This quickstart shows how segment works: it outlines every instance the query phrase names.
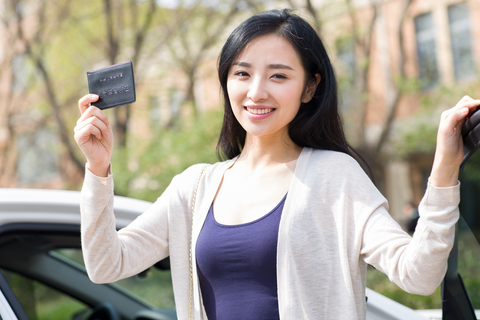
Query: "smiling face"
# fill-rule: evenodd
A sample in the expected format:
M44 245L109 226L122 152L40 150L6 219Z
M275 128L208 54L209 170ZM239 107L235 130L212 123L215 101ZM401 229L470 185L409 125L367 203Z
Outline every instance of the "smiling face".
M288 125L297 114L302 102L307 102L312 98L319 80L319 76L306 87L305 83L306 75L298 54L290 43L283 37L273 34L269 34L257 38L248 44L245 48L234 60L228 74L227 89L233 113L240 124L247 131L247 136L262 137L288 137Z

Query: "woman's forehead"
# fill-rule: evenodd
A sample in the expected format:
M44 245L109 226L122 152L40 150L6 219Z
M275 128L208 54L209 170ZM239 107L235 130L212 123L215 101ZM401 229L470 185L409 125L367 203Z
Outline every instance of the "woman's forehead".
M290 42L282 36L275 34L266 34L268 35L263 35L254 39L246 45L244 49L239 53L233 61L232 65L240 63L252 65L256 63L268 62L270 64L276 64L280 65L288 63L296 66L301 65L300 57Z

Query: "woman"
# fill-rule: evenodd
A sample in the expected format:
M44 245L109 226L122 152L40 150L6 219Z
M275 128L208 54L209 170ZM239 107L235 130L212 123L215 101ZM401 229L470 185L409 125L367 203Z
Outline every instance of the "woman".
M386 201L353 158L342 129L338 109L336 83L333 70L322 43L308 23L286 10L260 13L245 21L231 34L223 48L219 60L219 76L225 99L225 116L217 150L228 160L208 166L196 164L178 175L151 208L126 228L116 232L112 210L113 181L109 167L113 141L112 132L105 113L88 105L98 98L89 94L79 101L81 115L75 130L75 139L87 158L85 183L82 192L82 235L85 264L93 282L110 282L139 273L165 257L170 256L178 319L364 319L366 312L365 293L366 267L370 264L385 273L404 290L418 294L431 294L439 285L446 271L446 261L454 240L454 226L458 218L459 186L456 176L464 153L459 129L465 118L480 102L467 97L442 115L434 164L425 196L419 208L421 217L413 239L388 215Z

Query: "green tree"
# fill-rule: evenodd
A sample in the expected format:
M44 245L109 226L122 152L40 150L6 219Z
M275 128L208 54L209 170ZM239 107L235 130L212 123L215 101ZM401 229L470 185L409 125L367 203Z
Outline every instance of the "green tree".
M122 173L114 175L115 183L115 194L132 197L150 201L154 201L165 189L175 175L180 173L193 164L198 163L213 163L217 161L215 148L222 123L222 113L219 109L201 113L196 117L192 114L179 118L174 127L158 128L153 134L152 139L147 140L137 139L126 148L118 148L114 151L112 163L113 171Z
M195 95L195 84L198 76L197 72L203 61L209 58L213 58L219 53L219 49L214 46L224 38L226 39L225 31L234 28L234 23L238 22L237 17L242 16L243 17L259 10L259 6L257 2L251 1L229 0L220 1L214 5L204 1L200 0L183 4L176 9L183 17L178 26L179 31L168 45L171 56L185 76L188 82L184 101L184 106L190 106L194 114L198 114ZM216 49L213 54L209 54L212 48Z
M1 17L3 33L10 36L4 40L20 56L26 57L22 63L31 67L31 76L28 84L19 95L24 97L28 95L33 98L25 104L25 109L14 105L15 101L11 84L10 91L2 101L1 111L5 114L5 121L2 125L11 142L0 146L3 152L0 158L0 176L15 176L16 150L15 141L18 129L13 126L13 118L20 114L40 114L35 124L24 130L34 137L37 127L48 127L55 131L61 144L58 150L59 167L66 187L75 189L82 179L84 168L84 160L73 140L72 130L79 115L76 101L87 91L85 71L128 60L133 60L137 87L137 97L142 96L144 79L158 76L150 68L167 49L166 45L178 30L178 26L187 18L198 19L197 15L204 14L196 11L187 17L184 11L159 7L156 1L105 0L91 3L87 6L80 2L67 0L33 1L8 0ZM130 137L129 126L131 119L131 106L122 106L111 111L117 145L123 148L127 148L127 137ZM176 68L174 62L157 69L164 73ZM6 58L2 63L6 70L10 69ZM201 63L202 55L195 58L195 63ZM212 34L210 42L214 43L217 39ZM15 72L5 75L14 78ZM215 20L213 12L210 19Z
M403 6L398 18L396 40L399 47L399 58L395 68L397 72L392 74L387 84L388 89L387 95L386 116L380 125L381 129L376 139L368 139L367 118L369 95L368 86L370 81L371 61L374 40L379 13L383 4L377 1L370 1L368 6L356 6L352 0L346 0L323 3L316 8L310 0L300 0L298 1L290 1L291 5L302 9L312 17L313 23L322 38L325 31L325 25L329 23L339 24L344 27L344 33L342 41L337 41L337 46L350 47L352 61L346 74L339 68L340 90L345 106L342 110L347 137L350 142L366 161L372 170L378 188L383 189L385 174L385 166L388 159L385 155L385 148L388 144L389 139L394 123L395 115L401 99L405 93L403 83L410 81L406 77L404 68L405 56L403 28L412 0L403 0Z

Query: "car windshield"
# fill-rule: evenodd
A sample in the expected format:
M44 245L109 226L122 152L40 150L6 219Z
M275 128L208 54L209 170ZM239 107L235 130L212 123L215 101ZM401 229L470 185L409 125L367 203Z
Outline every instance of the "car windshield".
M138 275L115 282L115 285L119 286L130 294L152 306L159 309L174 309L175 307L173 295L173 289L171 279L171 275L169 270L160 270L157 268L153 267ZM73 248L74 249L69 248L67 249L58 249L53 251L53 254L58 254L84 267L81 249Z

